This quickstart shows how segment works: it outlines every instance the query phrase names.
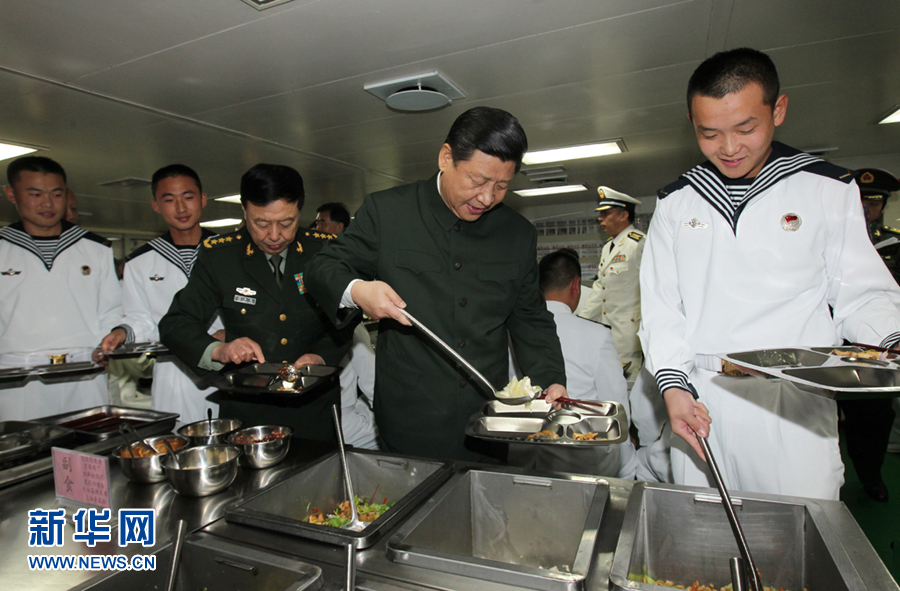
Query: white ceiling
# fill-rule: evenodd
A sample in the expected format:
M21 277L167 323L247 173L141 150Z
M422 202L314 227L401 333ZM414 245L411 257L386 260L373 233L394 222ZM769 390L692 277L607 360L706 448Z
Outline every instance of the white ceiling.
M288 164L301 171L307 185L306 220L325 201L342 200L355 210L365 193L428 177L435 171L437 151L453 119L471 106L486 105L507 109L522 121L533 149L622 138L629 151L622 155L565 163L571 181L596 186L603 184L645 199L649 210L654 192L701 159L685 115L684 94L689 73L707 56L724 49L748 45L768 52L777 64L790 103L787 120L776 137L801 149L839 148L825 157L848 167L879 166L900 174L900 125L877 126L874 122L900 101L900 1L881 0L297 0L260 12L239 0L0 0L0 140L40 145L66 168L87 227L110 231L157 231L163 227L148 205L149 190L100 186L105 182L128 177L148 179L155 169L177 161L197 169L210 197L236 193L241 173L259 161ZM461 87L467 96L442 110L416 114L395 113L363 89L366 84L437 70ZM528 199L509 194L507 202L533 219L593 210L594 192ZM204 217L237 217L239 206L214 203ZM5 201L0 208L0 222L15 219L15 211ZM532 186L520 175L513 188Z

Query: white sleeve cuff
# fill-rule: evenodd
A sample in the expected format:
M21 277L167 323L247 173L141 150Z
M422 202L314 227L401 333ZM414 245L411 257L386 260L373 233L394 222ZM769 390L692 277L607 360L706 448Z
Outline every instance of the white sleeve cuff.
M351 297L351 291L354 284L363 280L361 279L353 279L347 286L343 293L340 304L339 308L358 308L358 307Z

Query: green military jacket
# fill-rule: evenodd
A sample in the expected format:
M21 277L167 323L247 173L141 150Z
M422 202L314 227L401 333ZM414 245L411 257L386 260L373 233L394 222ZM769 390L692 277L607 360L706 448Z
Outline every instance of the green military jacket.
M538 288L535 229L526 219L502 204L472 223L459 220L441 199L435 178L369 195L349 228L319 253L308 266L307 281L310 292L334 321L341 324L340 297L353 278L385 280L405 301L410 312L465 357L499 389L508 382L508 345L511 341L517 359L525 374L543 388L555 383L566 385L564 363L554 321ZM380 322L376 358L375 414L380 433L390 447L403 453L449 458L474 459L473 442L465 440L464 431L467 420L490 396L484 385L474 379L416 329L403 326L391 319Z
M198 365L205 350L214 340L207 332L208 320L217 312L224 325L227 342L246 336L260 345L267 362L292 363L305 353L319 354L327 365L337 366L350 348L349 332L337 331L321 309L305 291L304 271L313 254L319 251L332 235L301 231L283 254L287 256L280 288L263 251L256 246L244 228L236 232L204 240L188 283L174 298L169 310L159 323L160 339L173 353L198 373L205 373ZM330 415L326 413L316 424L308 425L289 424L302 432L295 435L331 439L334 432ZM242 420L259 421L282 418L281 410L241 407L240 412L248 414ZM306 423L302 412L292 420ZM224 417L228 406L223 402L220 414ZM339 388L337 394L331 402L339 402ZM325 403L318 411L327 411ZM296 404L301 404L304 397L299 397ZM320 430L324 437L314 436Z
M895 243L878 248L878 252L896 281L900 284L900 243ZM876 247L883 241L893 238L900 238L900 229L881 225L876 225L870 228L870 237L873 243Z

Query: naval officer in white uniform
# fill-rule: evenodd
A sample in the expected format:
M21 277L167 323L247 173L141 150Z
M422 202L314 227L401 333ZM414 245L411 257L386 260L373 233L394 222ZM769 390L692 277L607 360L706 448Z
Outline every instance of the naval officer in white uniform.
M211 238L213 234L199 225L203 209L208 201L198 174L188 166L174 163L155 172L151 179L152 207L165 221L169 228L167 232L135 250L127 259L123 281L123 304L127 323L133 330L137 342L159 342L158 322L168 310L173 298L187 283L203 240ZM152 390L152 405L155 410L180 413L180 422L188 423L205 419L208 407L218 416L218 404L206 399L216 389L207 386L205 382L172 354L158 358L153 370ZM210 319L209 333L213 335L224 326L215 316Z
M6 198L15 205L21 220L0 230L0 367L27 367L50 364L50 356L63 355L66 362L100 361L100 339L122 322L121 290L115 271L113 254L105 239L66 221L66 173L58 163L46 157L27 156L13 161L7 168L8 185L4 189ZM107 404L107 376L105 372L86 380L46 383L33 379L23 386L0 389L0 419L5 420L24 420ZM127 340L129 329L122 329L123 341Z
M646 236L634 227L635 206L641 204L638 200L608 187L602 186L598 188L599 200L598 212L601 228L611 236L602 249L598 270L598 276L593 285L589 298L580 312L580 316L610 326L612 330L612 336L622 365L627 367L627 377L632 380L639 373L643 358L637 333L641 322L639 277L641 260Z

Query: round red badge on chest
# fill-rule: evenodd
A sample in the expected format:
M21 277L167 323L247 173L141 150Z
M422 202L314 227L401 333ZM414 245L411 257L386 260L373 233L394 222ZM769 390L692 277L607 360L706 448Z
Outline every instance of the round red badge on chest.
M784 215L781 219L781 224L782 228L786 231L794 231L798 230L801 225L802 221L798 215L794 213L789 213Z

